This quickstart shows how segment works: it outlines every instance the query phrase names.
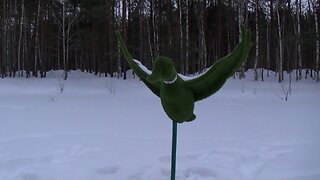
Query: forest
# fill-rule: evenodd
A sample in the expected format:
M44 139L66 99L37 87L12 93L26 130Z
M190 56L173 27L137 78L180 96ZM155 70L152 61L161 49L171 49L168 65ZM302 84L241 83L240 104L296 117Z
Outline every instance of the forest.
M211 65L218 59L230 53L240 40L241 26L248 28L252 31L253 47L247 61L237 74L240 78L244 76L244 72L249 69L253 70L255 80L263 80L265 76L269 76L269 71L276 71L278 82L283 81L283 73L289 73L292 79L299 80L305 78L310 78L319 81L319 8L319 1L313 0L0 0L0 73L2 78L9 77L46 77L46 73L51 70L64 70L64 79L68 79L68 71L78 69L101 76L115 76L126 79L126 73L129 68L122 56L114 34L114 30L120 30L133 57L139 60L149 68L152 68L152 62L157 56L162 55L170 57L173 61L177 70L183 74L191 74L200 72Z

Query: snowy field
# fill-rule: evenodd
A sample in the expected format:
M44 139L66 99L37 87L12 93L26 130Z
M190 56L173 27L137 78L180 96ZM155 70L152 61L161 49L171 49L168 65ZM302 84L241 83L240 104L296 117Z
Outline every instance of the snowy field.
M139 80L131 78L126 81L101 77L79 72L72 72L66 82L59 81L59 72L50 72L47 79L33 78L0 79L0 180L170 180L171 122L161 108L160 101ZM285 95L281 84L276 82L276 77L272 76L264 82L254 82L249 72L245 80L229 79L225 86L215 95L196 104L195 111L197 119L190 123L178 125L177 180L320 180L320 84L310 80L292 81L292 95L285 101ZM64 92L60 93L60 87L64 87ZM288 87L288 82L282 85Z

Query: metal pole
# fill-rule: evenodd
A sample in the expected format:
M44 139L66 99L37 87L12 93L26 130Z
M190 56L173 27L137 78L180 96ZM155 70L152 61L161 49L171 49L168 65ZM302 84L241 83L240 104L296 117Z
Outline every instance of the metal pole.
M171 180L175 180L176 164L176 156L177 140L177 122L174 122L173 120L172 133L172 145L171 162Z

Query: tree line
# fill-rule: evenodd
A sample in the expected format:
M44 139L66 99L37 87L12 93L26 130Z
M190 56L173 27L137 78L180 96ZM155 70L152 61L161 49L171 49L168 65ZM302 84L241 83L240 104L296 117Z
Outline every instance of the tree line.
M219 58L229 54L239 41L242 26L249 28L253 33L254 46L248 59L241 69L239 75L244 76L243 72L253 68L255 80L263 80L264 76L268 76L270 70L277 72L279 82L283 81L283 72L293 73L296 80L309 77L319 81L319 2L315 0L171 0L1 0L0 5L0 76L5 77L26 76L45 77L48 70L64 70L64 79L67 79L68 71L74 69L80 70L106 76L116 76L126 78L126 73L128 66L122 58L114 33L116 29L120 30L133 56L150 68L155 58L160 55L168 56L172 59L178 71L184 74L190 74L199 72L208 67Z

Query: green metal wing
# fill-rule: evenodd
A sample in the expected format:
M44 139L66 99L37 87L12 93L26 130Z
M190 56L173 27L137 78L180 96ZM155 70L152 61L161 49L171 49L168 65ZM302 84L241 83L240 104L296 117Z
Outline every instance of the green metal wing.
M151 82L147 80L147 78L151 73L151 71L150 71L138 61L133 59L126 46L121 36L119 31L116 31L115 33L119 44L127 61L129 65L137 76L141 79L144 83L153 93L159 97L160 97L160 82Z
M220 59L214 64L204 73L197 77L186 81L185 82L186 87L191 89L194 95L194 101L198 101L207 97L208 97L220 89L225 82L229 77L233 75L236 70L241 67L241 66L248 56L252 45L251 40L251 31L242 28L242 37L241 41L231 53L223 58Z

